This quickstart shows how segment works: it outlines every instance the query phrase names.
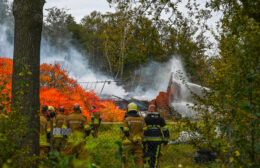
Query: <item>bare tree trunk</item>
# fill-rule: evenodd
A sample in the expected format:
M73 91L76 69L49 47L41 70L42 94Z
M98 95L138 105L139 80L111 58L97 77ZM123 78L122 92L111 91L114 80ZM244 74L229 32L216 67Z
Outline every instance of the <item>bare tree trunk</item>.
M105 55L107 59L109 67L110 73L113 77L113 73L110 61L108 54L108 38L106 34L105 35L105 50L104 48L105 52Z
M121 79L122 79L124 71L124 64L125 50L126 41L127 27L125 23L125 22L124 20L123 31L122 43L121 48L121 74L120 75Z
M14 0L13 7L13 13L15 20L15 25L13 66L12 87L12 104L11 109L13 113L17 113L22 115L25 123L23 131L17 132L20 136L17 145L20 145L24 151L28 150L27 153L22 154L21 159L21 167L37 167L37 164L25 165L24 164L25 159L32 156L39 155L39 129L40 125L39 118L40 100L39 102L40 74L40 48L42 27L43 17L43 6L46 0Z

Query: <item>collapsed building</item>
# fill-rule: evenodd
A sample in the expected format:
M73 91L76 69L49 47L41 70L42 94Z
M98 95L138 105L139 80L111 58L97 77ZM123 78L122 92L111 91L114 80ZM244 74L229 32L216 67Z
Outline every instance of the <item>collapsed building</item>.
M106 97L99 95L104 100L113 100L117 106L121 109L126 110L128 103L133 102L137 104L141 113L145 115L144 112L147 111L150 104L154 104L157 108L158 111L164 119L173 120L179 119L183 117L187 117L191 119L195 119L197 117L197 113L192 108L194 105L193 94L200 96L204 96L204 91L209 89L193 83L185 82L185 84L180 80L175 77L173 73L172 73L168 83L167 90L159 92L157 96L152 100L143 100L131 97L132 96L127 96L123 98L113 95L106 95Z
M172 106L171 104L174 102L177 102L181 100L181 88L179 84L173 80L173 75L171 75L171 77L169 81L167 89L165 92L161 91L156 98L151 101L146 100L142 100L127 96L123 98L115 95L104 95L100 96L102 101L103 100L113 100L117 106L121 109L126 110L127 108L128 103L133 102L137 104L140 112L142 113L140 114L144 114L144 112L148 110L148 106L151 104L157 105L156 106L160 115L166 119L173 119Z
M155 104L157 108L161 115L162 116L166 119L173 119L172 109L172 103L175 102L181 101L181 87L178 83L173 80L173 75L171 75L168 86L166 92L159 92L158 96L153 100L152 100L151 104Z

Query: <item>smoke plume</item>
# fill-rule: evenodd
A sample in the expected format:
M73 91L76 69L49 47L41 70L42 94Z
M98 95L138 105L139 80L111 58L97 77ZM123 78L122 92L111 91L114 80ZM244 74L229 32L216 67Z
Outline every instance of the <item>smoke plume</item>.
M170 79L172 74L175 82L182 83L182 80L188 81L180 59L178 56L173 56L171 60L165 63L152 62L136 71L140 73L140 74L138 83L133 92L129 93L124 90L122 86L118 86L111 77L106 76L100 73L95 72L89 67L88 60L80 53L78 49L68 42L64 41L62 45L67 47L63 50L59 49L54 45L51 45L43 36L41 44L41 63L46 63L53 64L57 63L61 65L62 68L68 71L69 76L75 79L87 90L93 90L98 94L100 94L102 89L102 94L114 95L122 97L128 96L129 97L133 97L144 100L151 100L155 98L160 91L166 91ZM13 33L11 28L5 25L0 25L0 57L6 57L13 58L13 43L11 39L13 38ZM99 81L111 81L105 84ZM95 83L97 80L100 83Z

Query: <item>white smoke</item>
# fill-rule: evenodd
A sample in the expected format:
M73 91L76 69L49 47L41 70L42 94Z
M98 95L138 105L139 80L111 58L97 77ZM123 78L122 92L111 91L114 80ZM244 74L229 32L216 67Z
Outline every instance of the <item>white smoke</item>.
M59 63L63 69L67 70L70 77L71 77L79 82L86 82L105 81L112 81L113 79L104 75L94 72L88 65L88 60L84 58L84 56L74 47L70 44L65 44L68 49L63 51L59 49L59 50L54 46L52 46L49 42L42 38L41 45L41 64L44 63L52 64ZM7 25L0 25L0 57L4 57L13 58L13 45L8 39L7 33L10 29ZM116 95L123 97L127 94L122 86L117 86L115 82L111 82L108 86L108 82L107 82L103 89L102 94ZM103 87L103 83L99 83L94 87L89 87L84 89L93 90L97 93L100 93Z
M95 72L89 67L88 60L74 47L70 44L66 44L66 45L68 49L64 50L57 50L56 46L51 46L47 41L43 39L41 45L41 63L46 63L53 64L57 63L61 65L64 69L68 71L70 77L77 80L82 86L84 88L87 90L94 90L94 92L99 93L101 92L104 83L94 83L97 81L109 81L113 81L113 79L102 74ZM111 82L108 86L107 82L106 83L102 92L102 94L104 94L115 95L124 97L127 93L125 91L122 86L117 86L115 82ZM89 87L86 87L86 83L83 82L90 82L88 86Z
M140 69L141 73L141 77L140 86L137 87L134 92L134 97L138 99L151 100L155 98L157 98L156 97L160 91L162 91L166 92L171 76L172 75L173 75L174 81L181 84L184 81L188 81L184 68L183 68L181 60L179 56L175 55L173 55L171 60L166 63L151 62L149 65Z
M9 27L3 24L2 26L0 23L0 57L5 57L12 58L13 56L13 45L11 43L8 39L8 35Z

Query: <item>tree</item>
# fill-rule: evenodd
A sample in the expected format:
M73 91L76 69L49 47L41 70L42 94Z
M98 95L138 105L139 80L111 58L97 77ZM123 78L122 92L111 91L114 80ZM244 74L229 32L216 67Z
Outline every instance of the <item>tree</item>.
M42 27L43 17L43 6L45 2L44 0L14 0L13 5L13 13L15 21L14 49L13 64L12 89L12 102L11 109L12 113L16 113L21 115L24 122L24 126L25 130L16 133L20 135L17 145L22 147L25 152L21 157L23 167L37 167L37 164L24 163L27 156L31 157L39 154L39 130L40 126L39 115L40 103L39 99L40 79L40 48Z
M66 50L69 43L70 44L72 42L71 33L69 29L69 27L74 26L72 25L76 24L73 17L69 14L66 12L69 11L63 8L61 9L54 7L50 8L45 10L49 12L48 13L45 20L44 19L43 32L44 38L52 45L53 45L59 50Z
M259 113L259 96L260 91L259 87L260 81L259 71L260 67L259 53L260 43L260 26L257 18L250 15L255 12L255 7L260 5L259 1L247 1L249 6L251 6L245 14L245 1L241 0L241 3L234 1L224 2L226 1L215 0L210 4L213 9L221 10L224 15L221 21L221 25L218 38L217 39L219 43L220 57L216 57L214 63L214 76L208 80L209 85L212 89L204 100L214 109L214 114L219 117L215 119L218 126L220 126L222 132L227 132L230 134L228 142L222 142L221 145L224 146L228 143L229 151L226 155L227 156L229 165L237 165L247 167L259 167L260 150ZM239 151L241 157L237 156L234 152Z

